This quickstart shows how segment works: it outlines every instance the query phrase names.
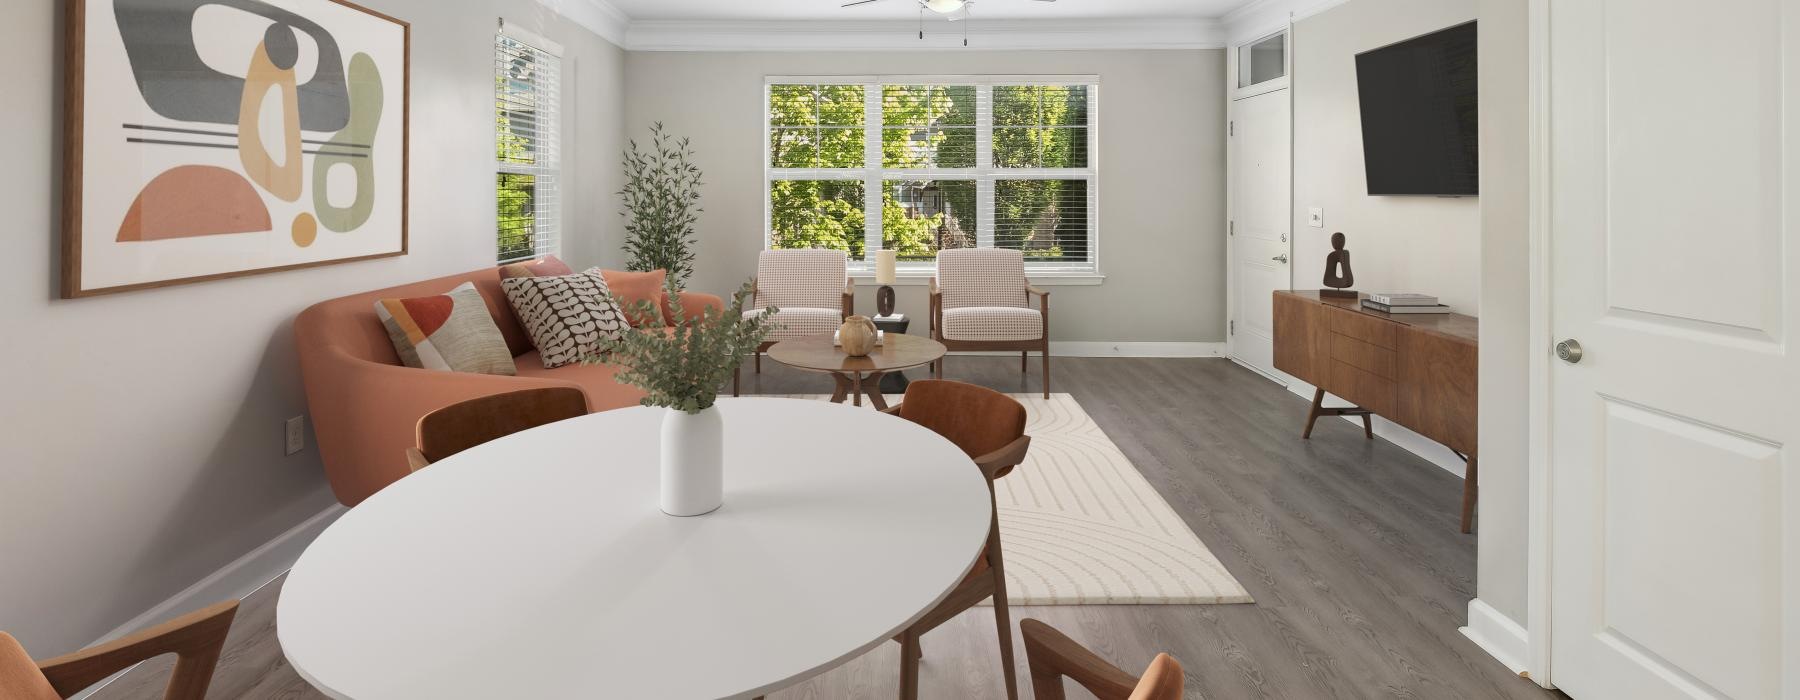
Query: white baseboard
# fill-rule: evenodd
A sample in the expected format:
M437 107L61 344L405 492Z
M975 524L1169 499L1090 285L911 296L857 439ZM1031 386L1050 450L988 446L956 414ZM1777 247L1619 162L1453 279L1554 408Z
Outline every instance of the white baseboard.
M104 643L222 600L241 599L289 570L304 550L332 523L347 510L343 505L335 504L256 548L108 633L88 646ZM76 699L85 698L125 672L125 670L77 695Z
M1225 343L1193 342L1118 342L1096 341L1053 341L1050 346L1054 356L1079 357L1190 358L1223 357L1225 353Z
M1459 629L1464 635L1516 674L1529 678L1529 672L1525 665L1529 649L1528 635L1526 629L1479 599L1473 599L1468 605L1468 625Z
M1375 434L1461 478L1465 474L1466 463L1447 447L1379 416L1372 416L1372 427ZM1311 401L1315 386L1302 382L1296 381L1286 384L1290 391ZM1342 419L1353 423L1360 428L1361 416L1343 416ZM1345 403L1327 393L1326 406Z
M1082 357L1086 358L1111 357L1154 358L1212 358L1225 356L1225 344L1206 342L1125 342L1103 341L1051 341L1050 350L1053 357ZM950 353L959 356L1003 356L1016 355L1016 352L982 351Z

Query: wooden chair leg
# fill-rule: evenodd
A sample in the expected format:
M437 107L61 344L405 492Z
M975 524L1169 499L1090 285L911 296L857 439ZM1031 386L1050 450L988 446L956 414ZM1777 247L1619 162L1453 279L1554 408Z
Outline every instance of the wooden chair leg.
M1028 373L1028 351L1021 351L1021 373Z
M737 397L741 396L740 390L741 378L741 365L738 367L734 367L733 373L732 394L733 397Z
M1050 354L1048 341L1046 339L1042 352L1043 387L1045 400L1050 398Z
M1315 389L1315 393L1311 405L1302 436L1303 439L1309 439L1314 427L1315 423L1322 413L1322 402L1325 392L1323 389Z
M909 631L902 634L901 665L901 676L898 696L902 700L917 700L919 695L919 669L920 651L919 634Z
M1012 635L1005 577L1004 559L1001 544L996 502L995 512L992 517L988 551L990 572L994 579L993 606L1008 700L1018 700L1018 693Z
M996 571L996 590L993 600L993 606L1000 648L1003 671L1008 700L1018 700L1018 692L1009 611L1003 577L1000 572Z
M947 358L947 353L946 355L933 364L933 378L942 380L944 377L944 368Z
M1478 496L1478 461L1476 456L1471 454L1466 459L1465 482L1463 488L1461 515L1461 533L1468 534L1472 532L1473 516Z
M1063 677L1060 673L1052 669L1034 664L1030 669L1031 684L1034 700L1066 700Z
M1364 412L1361 416L1365 431L1365 435L1366 439L1373 439L1372 426L1372 418L1370 414Z
M761 363L762 353L760 350L755 353L754 367L756 373L760 374L761 370Z

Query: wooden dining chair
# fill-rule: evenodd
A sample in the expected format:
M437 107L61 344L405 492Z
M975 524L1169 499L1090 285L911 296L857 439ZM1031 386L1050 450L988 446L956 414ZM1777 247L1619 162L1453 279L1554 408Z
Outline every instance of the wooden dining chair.
M527 429L588 414L585 394L579 389L568 387L534 389L491 395L446 406L423 416L417 424L417 445L406 452L410 469L415 472L433 463L470 448Z
M1101 700L1182 700L1185 674L1180 663L1166 653L1157 655L1141 678L1135 677L1106 661L1052 627L1035 619L1025 619L1020 624L1036 700L1064 700L1063 678L1072 679Z
M70 697L135 664L163 654L177 654L177 663L164 695L165 700L204 700L238 605L234 600L219 603L114 641L41 662L33 661L16 639L0 631L0 697L9 700L57 700Z
M975 463L987 480L992 504L994 481L1007 475L1024 460L1031 440L1024 432L1027 417L1023 405L1005 394L972 384L940 380L918 380L908 385L903 402L886 411L934 431L962 449ZM1018 699L999 525L995 508L986 547L968 576L934 609L896 638L902 645L901 700L917 699L922 635L986 599L992 597L1008 699Z

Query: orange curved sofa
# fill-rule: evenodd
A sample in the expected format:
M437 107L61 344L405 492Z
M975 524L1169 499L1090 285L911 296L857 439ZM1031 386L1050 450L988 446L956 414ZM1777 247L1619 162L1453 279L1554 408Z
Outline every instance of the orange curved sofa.
M488 395L542 387L575 387L584 392L590 412L637 405L645 393L614 380L617 368L607 365L572 365L546 371L525 330L519 324L501 287L498 267L479 270L315 303L297 317L294 329L302 375L318 449L335 497L350 507L410 473L404 451L415 443L416 424L425 414L451 404ZM415 369L403 365L373 307L377 299L440 295L465 282L474 282L514 356L519 376L502 376ZM707 307L723 307L718 296L683 292L682 298L688 317L701 315Z

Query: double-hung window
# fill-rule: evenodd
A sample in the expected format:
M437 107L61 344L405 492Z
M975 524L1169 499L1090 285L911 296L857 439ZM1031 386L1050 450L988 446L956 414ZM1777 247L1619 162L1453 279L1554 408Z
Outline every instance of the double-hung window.
M855 269L868 269L875 250L895 250L904 273L929 274L939 250L970 247L998 247L1022 250L1031 274L1084 276L1098 274L1096 128L1098 81L1091 77L903 77L768 78L767 82L767 248L830 248L846 251Z
M559 124L561 48L555 44L506 26L496 37L496 135L497 233L498 261L504 263L557 253L561 226Z

